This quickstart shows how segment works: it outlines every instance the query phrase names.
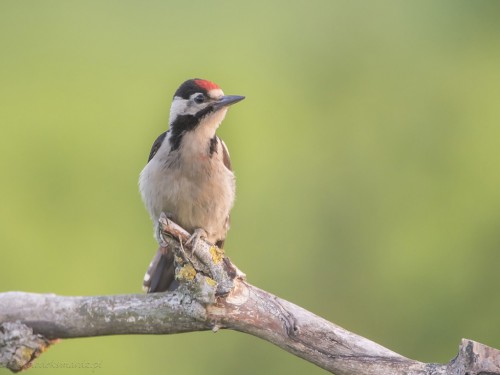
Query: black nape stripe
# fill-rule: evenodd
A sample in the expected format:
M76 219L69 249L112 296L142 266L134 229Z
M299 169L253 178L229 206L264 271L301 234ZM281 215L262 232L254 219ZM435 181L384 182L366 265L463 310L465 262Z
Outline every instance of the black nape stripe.
M171 125L170 130L172 134L169 139L171 146L171 151L175 150L179 148L182 140L183 135L188 131L192 130L196 127L199 122L195 116L191 115L179 115Z
M185 132L181 130L180 132L176 132L172 131L172 134L169 140L171 147L171 151L177 150L180 146L182 138Z
M179 148L184 134L189 131L193 131L200 123L203 117L214 111L211 105L198 112L194 115L178 115L170 127L172 134L170 138L171 151L175 150Z

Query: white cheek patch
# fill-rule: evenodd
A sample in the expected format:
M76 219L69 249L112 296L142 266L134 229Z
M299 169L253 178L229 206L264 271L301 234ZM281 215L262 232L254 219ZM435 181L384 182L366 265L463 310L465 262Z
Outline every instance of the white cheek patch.
M196 108L196 106L190 105L190 101L179 97L174 97L170 110L170 125L173 123L179 114L188 115L192 115L196 114L199 109L200 108Z
M199 111L200 111L205 104L201 105L196 105L192 99L201 93L195 93L191 95L190 99L185 99L177 96L173 99L170 110L170 126L180 114L185 115L195 115ZM219 88L214 88L207 92L209 98L217 100L224 96L223 91Z

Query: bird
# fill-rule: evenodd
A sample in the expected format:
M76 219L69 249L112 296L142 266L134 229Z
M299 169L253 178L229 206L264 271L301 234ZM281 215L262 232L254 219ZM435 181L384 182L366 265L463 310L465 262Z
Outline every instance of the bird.
M235 176L231 166L228 148L216 133L230 106L243 100L245 96L235 95L225 95L218 85L208 80L196 78L184 81L175 92L170 109L169 129L158 136L152 146L147 163L139 176L139 189L146 208L153 222L154 234L159 247L144 276L143 289L148 293L162 292L176 289L178 284L175 278L174 255L162 239L158 220L162 212L169 218L189 232L191 236L188 242L192 242L194 248L196 242L202 239L222 249L229 227L229 216L235 200Z

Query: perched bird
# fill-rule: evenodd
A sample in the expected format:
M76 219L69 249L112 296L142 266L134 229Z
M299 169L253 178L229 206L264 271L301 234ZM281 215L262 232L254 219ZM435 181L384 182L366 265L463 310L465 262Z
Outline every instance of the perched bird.
M222 248L229 228L229 216L235 197L235 178L231 168L228 150L223 141L215 133L226 114L229 106L243 100L245 96L225 95L218 85L204 79L191 79L184 82L175 92L170 110L169 129L158 137L152 147L147 164L140 174L139 185L142 198L153 222L155 236L160 246L144 278L144 289L149 293L175 289L173 253L161 239L158 220L162 211L172 220L192 234L190 241L196 242L201 238Z

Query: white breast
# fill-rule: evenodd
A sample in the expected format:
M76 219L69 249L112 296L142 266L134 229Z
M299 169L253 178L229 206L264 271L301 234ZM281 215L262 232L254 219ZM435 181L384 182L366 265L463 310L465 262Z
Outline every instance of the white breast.
M189 137L204 136L196 132L188 132L179 149L171 153L168 135L157 153L145 167L141 173L139 183L142 197L154 223L156 234L158 219L162 211L172 216L173 220L190 232L197 228L203 228L207 233L209 242L215 242L226 237L227 228L227 219L235 198L235 181L233 172L225 167L222 160L222 144L218 143L216 152L210 158L207 142L200 142L196 139L189 139ZM201 149L197 149L195 145L205 145Z

